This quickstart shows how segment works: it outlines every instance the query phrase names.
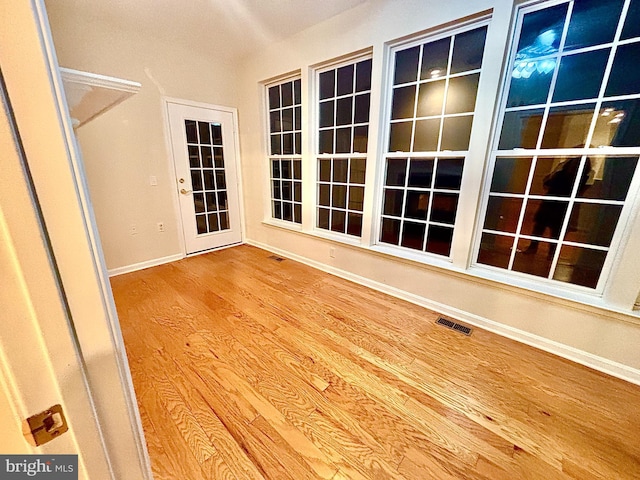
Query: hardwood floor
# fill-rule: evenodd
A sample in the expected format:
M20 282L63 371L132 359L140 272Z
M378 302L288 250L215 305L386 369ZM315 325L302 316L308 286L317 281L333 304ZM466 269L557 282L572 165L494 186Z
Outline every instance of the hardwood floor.
M246 245L116 277L111 280L156 479L198 480L203 479L473 479L640 479L640 388L477 328L470 337L434 324L438 314L288 260L275 262L270 253Z

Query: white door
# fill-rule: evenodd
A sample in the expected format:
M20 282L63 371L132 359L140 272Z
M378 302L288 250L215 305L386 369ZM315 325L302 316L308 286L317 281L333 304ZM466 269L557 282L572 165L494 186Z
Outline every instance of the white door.
M241 216L238 187L238 157L235 130L235 110L218 107L205 108L171 101L167 101L171 145L175 168L176 180L185 245L187 254L198 252L242 242Z

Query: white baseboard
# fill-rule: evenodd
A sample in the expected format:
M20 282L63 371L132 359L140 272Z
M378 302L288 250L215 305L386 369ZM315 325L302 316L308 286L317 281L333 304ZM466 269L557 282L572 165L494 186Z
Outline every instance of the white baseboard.
M146 261L130 265L108 270L109 277L112 277L160 265L176 261L186 257L182 254L173 255Z
M258 242L251 240L245 240L246 243L307 265L348 280L437 312L455 319L553 354L640 386L640 370L610 360L513 327L496 322L428 299L405 291L305 257Z

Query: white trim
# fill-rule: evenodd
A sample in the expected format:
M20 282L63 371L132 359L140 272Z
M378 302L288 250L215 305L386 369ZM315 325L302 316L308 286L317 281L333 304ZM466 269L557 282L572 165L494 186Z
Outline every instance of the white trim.
M247 244L272 252L280 256L288 258L356 283L448 316L499 335L539 349L634 384L640 385L640 370L607 359L506 325L428 299L402 290L302 256L252 240L246 240Z
M108 270L109 277L113 277L124 274L145 269L148 268L180 260L186 257L184 254L174 254L176 255L167 256L159 258L153 259L138 263L120 267Z

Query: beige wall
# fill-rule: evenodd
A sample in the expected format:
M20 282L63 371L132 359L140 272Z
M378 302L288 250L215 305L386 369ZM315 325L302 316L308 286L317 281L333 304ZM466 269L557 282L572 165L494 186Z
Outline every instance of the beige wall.
M264 115L260 82L288 72L301 70L303 82L303 128L313 114L307 106L312 103L304 86L310 84L310 66L373 46L374 67L371 127L373 132L380 119L379 91L383 72L385 43L490 8L494 9L488 36L476 118L492 119L513 6L510 0L453 1L374 0L305 31L289 40L258 52L244 63L241 102L241 145L244 167L247 237L249 241L298 258L325 269L394 293L501 333L640 382L640 351L636 348L640 341L640 327L637 315L631 315L631 306L640 288L640 278L627 267L640 258L629 246L638 243L638 222L627 230L625 259L613 271L622 306L597 298L587 301L588 305L535 292L464 273L469 255L468 249L482 185L486 146L490 139L490 120L475 123L466 169L464 189L460 202L467 238L452 265L442 268L399 259L373 251L366 245L367 231L363 234L364 246L348 246L314 235L271 226L263 222L269 215ZM303 174L312 174L312 145L307 140L303 148ZM314 188L312 183L303 186L306 205L314 205ZM369 141L369 170L375 165L378 143ZM330 247L335 248L335 259L329 255ZM307 207L304 218L313 218ZM304 229L310 232L314 226L307 224ZM366 193L371 203L373 192Z
M180 32L163 32L156 38L133 31L88 15L80 10L62 9L61 2L47 1L47 8L60 66L141 82L142 88L138 94L77 130L92 201L108 268L113 269L181 253L173 192L174 181L171 177L171 165L166 146L161 97L166 96L232 107L237 104L236 61L228 59L222 42L204 31L201 40L207 42L207 49L186 42ZM166 232L157 231L157 222L165 222ZM158 186L150 186L150 176L157 176ZM136 225L138 234L130 235L130 225ZM216 41L221 46L215 49Z

